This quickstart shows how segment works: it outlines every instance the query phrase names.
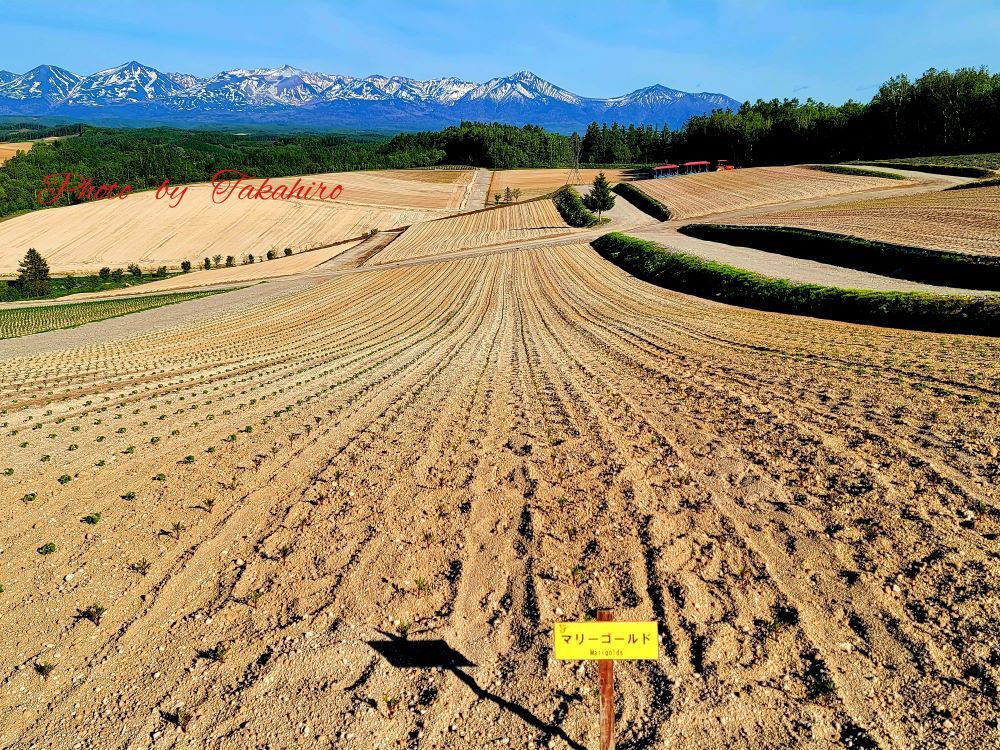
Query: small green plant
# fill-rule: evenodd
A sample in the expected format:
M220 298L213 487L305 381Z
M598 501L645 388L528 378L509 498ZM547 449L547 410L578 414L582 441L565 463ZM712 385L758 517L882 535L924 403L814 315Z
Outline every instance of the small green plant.
M91 525L95 525L99 523L101 519L101 512L95 512L90 514L89 514L82 519L84 523Z
M399 697L382 696L386 707L388 718L392 718L399 703Z
M143 576L147 575L151 568L151 563L145 558L141 560L136 562L131 565L132 570L138 573Z
M106 612L106 608L99 604L95 603L80 611L80 618L90 620L95 626L99 626L104 613Z
M192 464L196 461L193 455L188 455L177 463L184 464Z
M128 446L123 452L124 454L129 455L133 454L135 450L135 446Z
M584 568L580 565L575 565L570 568L570 574L572 581L575 585L579 585L582 581L585 575Z
M173 718L176 725L182 732L186 733L189 726L194 717L193 712L185 709L179 708L175 713Z
M405 640L408 636L411 628L411 624L407 622L400 622L396 627L397 632L401 638Z
M56 668L56 666L53 662L43 661L35 664L35 670L46 680Z
M59 477L57 481L62 485L64 485L72 481L72 476L65 474Z
M55 552L57 548L55 542L47 542L38 548L37 552L42 555L47 555L51 554Z
M799 617L798 613L793 607L783 606L777 606L773 609L771 621L767 623L766 629L770 633L775 634L781 632L787 627L795 625L799 622Z
M208 498L203 503L203 507L207 512L211 513L213 510L216 503L215 499Z
M222 663L225 659L228 652L228 648L223 643L219 643L206 651L207 656L214 661Z
M163 472L156 474L153 478L154 481L165 481L166 477L166 476Z
M34 501L37 497L37 493L32 492L25 494L22 498L22 502L28 503Z
M263 596L262 592L258 589L255 589L247 595L247 603L252 606L256 606L258 602Z
M292 554L292 549L290 545L286 543L281 546L278 551L283 562Z
M423 578L417 578L415 582L416 588L418 593L422 594L428 591L429 585L427 581Z
M4 469L3 474L6 476L12 476L14 473L14 469L9 467Z
M130 501L135 500L137 494L133 491L128 491L120 496L122 500Z
M179 540L182 532L186 530L185 525L181 522L173 522L171 527L171 531L175 539Z

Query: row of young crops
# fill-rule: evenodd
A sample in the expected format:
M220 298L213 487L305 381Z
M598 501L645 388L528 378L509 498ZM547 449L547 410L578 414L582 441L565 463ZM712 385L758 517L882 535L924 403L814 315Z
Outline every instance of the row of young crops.
M0 339L12 338L57 329L70 328L93 322L202 297L217 292L187 292L96 301L0 309Z

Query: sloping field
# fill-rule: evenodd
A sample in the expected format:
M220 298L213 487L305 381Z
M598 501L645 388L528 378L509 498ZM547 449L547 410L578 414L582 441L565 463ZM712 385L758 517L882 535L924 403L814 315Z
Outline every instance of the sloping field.
M8 142L0 143L0 164L2 164L7 160L14 156L17 152L30 150L34 144L33 140L24 142Z
M758 167L725 172L712 172L664 179L635 181L633 185L667 206L676 220L771 204L814 198L818 198L880 188L897 188L906 182L881 178L830 173L802 167Z
M494 204L494 193L503 193L507 187L520 188L522 192L519 199L524 200L553 192L567 183L571 170L567 168L561 169L522 169L494 171L487 197L487 205ZM626 178L630 170L606 169L580 169L581 179L578 184L591 183L598 174L603 171L611 184Z
M389 170L373 172L346 172L312 175L302 177L303 182L322 181L328 185L343 184L344 191L338 200L345 203L397 208L453 211L458 209L475 174L475 170ZM271 180L272 184L293 184L296 178L280 178Z
M408 229L396 240L372 259L371 264L381 264L449 253L482 246L564 235L575 231L564 222L551 200L540 200L415 224Z
M121 300L72 303L63 302L56 304L12 307L0 309L0 339L18 337L56 329L72 328L96 321L199 298L212 292L146 295Z
M841 233L879 241L979 255L1000 256L1000 186L933 192L919 195L848 202L834 206L810 208L738 218L731 223L792 226Z
M167 199L156 200L153 192L138 193L122 199L37 211L0 223L0 276L13 275L27 248L33 247L45 256L54 272L91 272L103 266L123 266L135 262L147 269L163 265L176 268L183 259L198 264L205 256L234 255L238 260L247 255L264 256L270 249L281 253L286 246L300 251L358 236L372 228L387 229L446 215L460 204L465 187L459 183L438 181L443 174L450 179L465 179L466 172L438 172L419 170L419 175L395 178L393 173L343 173L302 177L303 182L324 181L328 186L342 183L345 189L338 200L240 200L234 195L223 203L213 204L210 185L193 185L176 208L169 208ZM271 181L272 185L293 184L294 177Z
M194 269L190 273L177 275L161 280L148 282L136 287L128 287L95 293L74 295L61 301L72 301L109 298L172 291L225 284L251 283L262 280L278 278L306 272L344 253L358 245L360 241L349 241L324 248L298 253L288 257L282 256L270 261L260 260L252 264L242 264L231 267L214 268L210 270Z
M0 476L1 747L291 747L595 747L595 665L553 661L551 625L611 605L617 619L656 619L662 635L660 660L616 665L620 746L635 748L800 747L923 748L987 746L996 731L999 636L996 630L1000 347L996 340L885 330L747 311L666 291L633 279L580 245L383 269L363 269L308 290L174 329L106 340L100 322L79 330L79 347L14 357L14 342L0 342L0 381L5 382L0 452L12 473ZM423 653L442 668L406 668Z

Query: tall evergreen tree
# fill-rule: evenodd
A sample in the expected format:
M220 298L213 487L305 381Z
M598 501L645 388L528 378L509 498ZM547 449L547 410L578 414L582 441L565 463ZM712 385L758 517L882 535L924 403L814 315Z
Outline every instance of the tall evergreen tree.
M600 172L593 182L590 192L582 198L583 203L589 210L597 212L599 220L604 210L609 210L615 205L615 197L611 191L609 183L604 173Z
M51 291L49 267L44 258L33 248L29 248L19 265L18 284L23 294L33 297L43 297Z

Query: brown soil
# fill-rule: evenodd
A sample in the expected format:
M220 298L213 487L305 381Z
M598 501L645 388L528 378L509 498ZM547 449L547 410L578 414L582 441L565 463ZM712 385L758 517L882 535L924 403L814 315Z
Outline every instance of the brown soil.
M853 748L891 750L986 747L998 732L1000 529L1000 340L873 328L741 309L664 290L638 281L568 238L356 267L391 238L378 236L303 274L193 302L127 317L0 343L0 472L0 545L0 748L367 748L596 747L596 664L553 661L551 625L610 606L618 619L657 620L662 637L659 661L618 663L619 748Z

